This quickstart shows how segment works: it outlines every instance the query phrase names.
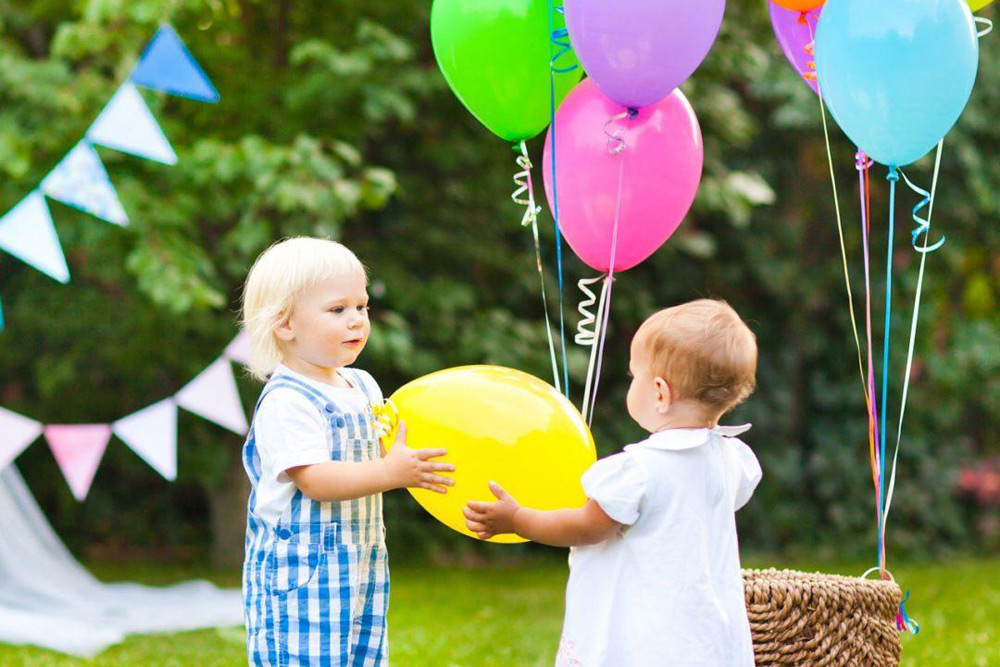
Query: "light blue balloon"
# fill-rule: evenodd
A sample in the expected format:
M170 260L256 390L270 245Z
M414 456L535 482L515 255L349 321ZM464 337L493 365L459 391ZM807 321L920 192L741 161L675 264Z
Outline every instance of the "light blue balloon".
M879 163L899 167L914 162L935 147L957 121L971 94L978 66L979 48L974 20L965 0L827 0L820 16L815 44L816 67L822 96L840 127L859 148Z

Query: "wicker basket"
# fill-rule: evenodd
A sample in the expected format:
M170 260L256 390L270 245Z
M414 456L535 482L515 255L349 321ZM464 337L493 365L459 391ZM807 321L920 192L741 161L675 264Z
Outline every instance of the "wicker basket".
M899 663L901 647L895 621L902 592L893 581L880 581L832 575L770 570L743 570L746 601L757 667L896 667Z

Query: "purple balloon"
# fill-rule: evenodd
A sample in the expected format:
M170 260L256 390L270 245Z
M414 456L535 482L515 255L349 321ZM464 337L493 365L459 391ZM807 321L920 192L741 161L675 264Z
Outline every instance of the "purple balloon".
M772 2L768 2L771 21L777 39L785 56L805 82L818 94L818 88L814 60L810 46L813 41L822 6L805 12L789 10L779 6Z
M566 22L573 48L587 73L607 97L621 106L636 108L649 106L666 97L692 74L705 58L717 36L725 10L725 0L565 0Z

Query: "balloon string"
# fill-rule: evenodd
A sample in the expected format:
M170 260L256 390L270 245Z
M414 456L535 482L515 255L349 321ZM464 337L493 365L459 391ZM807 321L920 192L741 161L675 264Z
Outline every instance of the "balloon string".
M905 605L909 600L911 591L907 590L905 595L898 606L898 611L896 621L897 630L902 633L908 631L915 635L920 633L920 627L918 623L908 615Z
M886 433L889 362L889 348L891 337L891 326L893 247L896 189L896 185L899 179L898 169L894 166L890 166L887 178L890 184L888 232L887 237L885 299L884 330L882 353L883 362L881 383L880 430L880 457L881 465L879 471L879 540L878 555L880 568L884 572L886 560L883 510L885 505L886 489L885 485Z
M859 151L856 155L856 167L859 173L859 180L861 203L862 240L865 278L865 299L867 358L867 376L865 397L868 420L869 451L873 485L875 492L876 510L878 506L878 471L880 464L877 457L879 432L878 433L873 356L870 263L869 243L870 223L870 168L873 163L864 153Z
M562 236L560 226L559 200L557 182L557 138L555 77L558 72L555 62L564 52L559 50L562 46L555 36L556 31L554 24L554 15L557 11L552 0L548 1L548 13L550 38L550 109L551 157L550 161L553 209L553 220L555 239L559 302L560 337L563 372L563 392L567 399L570 397L569 384L569 372L565 325L564 298L564 283L562 253ZM553 45L557 45L557 50L553 52ZM557 10L562 12L562 6Z
M978 38L982 38L991 33L993 29L993 23L990 19L983 17L974 17L974 21L979 25L983 26L977 33Z
M920 253L921 257L913 309L901 400L896 442L886 500L882 518L883 532L887 523L895 488L897 464L909 387L913 360L927 255L940 247L944 242L944 237L932 246L928 246L930 226L939 175L943 140L938 145L930 193L917 187L903 174L903 178L907 185L924 198L913 209L912 215L917 227L912 234L912 243L915 251ZM928 207L927 218L921 218L918 214L924 207ZM923 247L917 247L917 239L923 236Z
M541 207L536 205L531 176L532 163L528 154L525 142L521 141L513 149L520 152L515 161L522 170L514 174L513 179L517 189L510 196L516 204L525 206L525 212L521 221L521 225L531 227L536 257L536 265L540 283L546 331L555 388L562 392L549 311L541 253L537 220Z
M842 219L839 203L839 199L830 139L827 119L821 86L817 83L818 98L820 105L826 152L833 194L839 242L852 329L857 352L860 376L862 383L863 391L867 394L867 390L860 341L850 280ZM810 38L813 39L812 30L810 25Z
M857 353L859 372L866 403L870 401L868 384L866 380L853 296L850 279L843 225L840 207L827 118L821 84L817 79L817 90L821 114L825 145L832 188L840 249L852 331ZM814 42L813 26L809 26L810 30L810 41ZM881 503L877 507L878 516L881 517Z
M624 173L627 127L618 127L609 132L609 126L622 119L634 120L638 115L638 110L631 108L613 117L605 124L604 131L608 137L607 148L610 155L619 160L614 219L612 234L608 272L605 278L604 296L598 317L596 331L598 339L594 341L591 358L592 362L588 372L588 390L585 395L585 405L582 413L587 419L589 425L592 421L603 362L604 349L608 326L619 231Z

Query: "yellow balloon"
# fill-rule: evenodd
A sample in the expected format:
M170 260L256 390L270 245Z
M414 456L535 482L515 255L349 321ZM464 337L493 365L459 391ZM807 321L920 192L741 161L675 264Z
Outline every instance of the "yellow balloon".
M475 538L466 528L462 509L469 500L493 500L487 482L496 481L523 505L542 510L584 506L586 499L579 478L596 460L595 445L588 427L577 409L550 385L524 372L496 366L467 366L440 371L409 382L389 398L407 428L407 446L414 448L446 448L449 454L441 459L456 465L455 484L445 495L421 489L409 489L416 501L446 526ZM493 537L492 542L513 543L526 541L512 534Z
M993 2L993 0L967 0L970 7L974 12L979 10L985 7Z

